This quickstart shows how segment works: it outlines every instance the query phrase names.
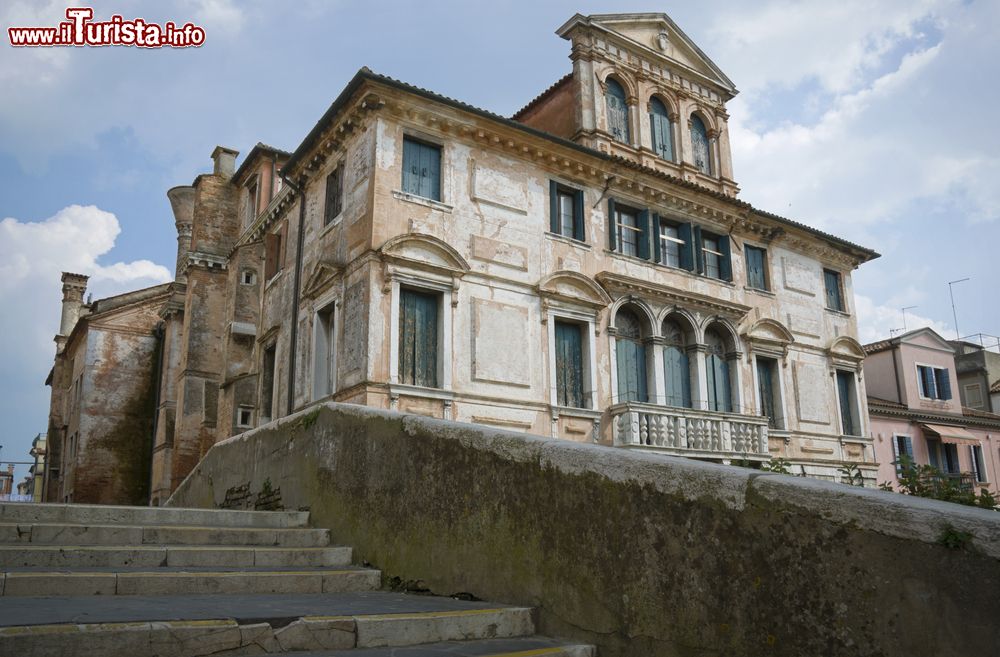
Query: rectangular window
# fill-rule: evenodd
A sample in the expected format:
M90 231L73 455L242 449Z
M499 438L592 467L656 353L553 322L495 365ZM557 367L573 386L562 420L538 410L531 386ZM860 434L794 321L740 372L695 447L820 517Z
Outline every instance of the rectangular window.
M768 418L769 427L782 430L782 416L780 404L780 396L778 388L778 370L777 363L774 359L758 357L756 360L758 380L758 391L760 403L760 411L762 415Z
M747 285L752 288L762 290L769 290L766 272L766 249L745 245L745 252L747 275Z
M441 201L441 147L423 142L409 137L404 137L402 184L403 191L407 193L437 201Z
M609 238L609 245L611 250L622 254L645 259L649 259L649 212L621 205L611 198L608 204Z
M921 365L917 365L918 381L919 392L920 396L927 399L947 401L952 398L950 382L950 376L948 368L936 368L929 366Z
M729 236L710 233L702 230L700 226L694 226L693 235L696 245L695 252L696 268L699 273L712 278L728 281L732 280L730 241Z
M824 279L826 298L826 308L839 311L845 311L842 292L841 281L841 273L830 270L824 270Z
M704 271L707 276L718 279L721 278L721 266L720 266L722 254L719 250L719 239L704 233L702 242L702 246L704 266Z
M976 482L980 483L984 483L988 481L985 466L982 447L979 445L972 445L970 448L970 458L975 476Z
M620 247L619 252L623 254L638 257L639 253L639 246L642 236L642 231L639 226L637 213L629 209L619 207L616 211L616 215L615 220L618 240Z
M249 406L238 406L236 422L238 428L248 428L252 427L253 415L253 408Z
M948 443L942 443L941 448L942 446L944 472L948 474L959 474L960 470L957 447L957 445Z
M584 408L584 373L582 339L582 325L556 320L554 324L557 401L558 406L578 408Z
M339 166L334 171L329 174L326 181L326 194L324 212L324 225L328 225L341 213L342 207L342 175L343 167Z
M583 191L566 186L550 180L550 232L581 241L585 241L585 231L583 213Z
M854 373L845 371L836 371L838 397L843 435L860 435L860 428L856 411L855 398L855 378Z
M265 247L265 280L269 280L282 270L284 255L283 256L285 228L283 225L282 228L275 232L266 234L264 239Z
M659 231L660 249L659 262L668 266L682 268L682 254L685 250L687 245L681 235L679 226L661 220L659 223Z
M335 340L335 303L331 303L316 313L314 329L313 398L317 400L334 393L336 377L335 364L336 359Z
M400 290L399 363L399 380L406 384L428 387L438 387L438 317L440 294L418 291L404 288Z
M245 225L249 225L253 223L257 216L258 196L258 184L256 175L252 181L247 187L246 215L245 220Z
M268 423L274 416L275 388L276 350L276 345L272 345L264 350L261 372L261 419L262 423Z
M975 384L968 384L963 387L965 401L965 405L971 408L978 409L984 409L984 403L981 384L977 383Z
M893 437L894 461L897 475L903 474L903 469L904 465L911 467L916 464L913 450L912 437L903 435L897 435Z

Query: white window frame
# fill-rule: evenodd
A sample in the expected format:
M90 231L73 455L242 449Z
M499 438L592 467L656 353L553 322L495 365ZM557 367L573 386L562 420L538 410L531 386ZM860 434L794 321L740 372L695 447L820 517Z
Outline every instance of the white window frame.
M934 371L935 383L935 393L937 393L937 370L944 370L947 374L949 378L949 387L954 388L951 385L951 370L947 367L942 367L938 365L922 362L915 362L914 364L917 386L918 397L922 400L947 403L954 400L954 393L951 399L943 399L939 397L928 397L924 395L923 386L919 367L926 367Z
M248 286L255 285L256 283L256 270L245 268L240 271L240 284ZM248 274L251 281L247 282L246 278Z
M619 207L617 204L614 210L615 214L614 221L617 233L616 237L619 254L639 258L641 239L643 231L639 224L641 212L627 205ZM626 253L625 248L624 231L631 231L636 234L635 247L635 253ZM620 220L622 215L630 215L634 220L636 225L631 227Z
M989 481L986 463L986 451L981 444L977 445L969 445L970 460L972 468L972 472L976 474L977 478L976 483L988 483ZM982 462L982 471L981 471L976 461L975 450L977 447L979 448Z
M891 445L893 452L893 461L898 462L894 467L894 471L897 479L901 473L901 467L898 463L900 455L897 439L903 437L909 439L912 450L913 444L913 437L911 434L897 433L892 433ZM916 457L914 453L913 460L913 466L917 465Z
M238 405L236 411L236 428L252 428L254 419L254 407L247 405ZM245 411L249 413L249 420L245 423L241 421L241 414Z
M596 342L595 336L597 319L596 313L563 307L549 309L546 313L549 379L549 405L572 412L581 408L558 406L558 399L555 336L555 324L557 320L581 325L581 329L587 333L581 343L584 351L582 355L584 371L584 410L597 410L597 389Z
M279 393L279 366L281 353L279 344L276 339L275 341L261 345L261 366L258 385L259 396L262 403L264 365L264 355L268 349L274 348L274 369L272 381L272 386L271 403L266 415L262 413L260 419L262 425L277 419L276 409L278 408ZM261 402L259 405L261 411L265 410Z
M337 393L338 388L338 345L337 334L340 328L341 318L341 301L337 292L327 295L316 302L313 318L311 389L313 402ZM324 321L323 316L329 316L330 322Z
M657 264L677 269L681 269L681 254L686 242L678 237L672 237L663 233L663 228L668 227L672 228L679 233L679 227L675 224L665 221L662 219L658 222L657 229L657 237L660 241L660 252L661 256L660 260ZM668 262L664 262L665 258L666 250L664 242L672 242L678 245L678 261L676 265Z

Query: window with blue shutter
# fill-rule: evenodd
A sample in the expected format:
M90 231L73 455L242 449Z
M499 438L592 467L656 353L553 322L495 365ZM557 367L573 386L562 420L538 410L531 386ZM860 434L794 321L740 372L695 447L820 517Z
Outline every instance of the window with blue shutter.
M342 207L342 177L343 166L338 166L334 171L329 174L326 181L326 191L324 211L324 225L328 225L341 213Z
M706 349L706 374L708 386L708 409L713 411L732 412L730 374L729 365L725 358L725 342L715 329L709 329L705 335Z
M690 379L690 370L685 333L681 326L675 321L668 319L663 324L662 332L665 342L663 350L665 385L665 405L670 406L691 408Z
M439 294L403 288L400 292L399 333L399 380L406 384L428 387L438 387L438 314L440 299Z
M627 144L631 144L628 110L625 92L621 84L609 77L606 81L606 100L608 131L614 140Z
M944 472L948 474L960 474L960 468L957 445L948 443L941 443L942 451L944 462Z
M407 193L437 201L441 201L441 146L430 144L408 137L404 137L402 186L402 190Z
M583 211L583 191L562 184L555 181L550 181L550 232L581 241L586 241L585 234Z
M555 345L557 404L565 407L584 408L584 375L582 341L582 325L556 320L554 325Z
M948 368L936 368L929 366L921 365L917 365L918 383L918 388L920 396L924 398L945 401L952 399L952 392L950 382L950 376Z
M658 156L666 160L673 160L672 131L672 125L669 118L669 114L663 102L654 97L650 101L650 119L653 151Z
M679 268L691 268L683 266L686 260L685 253L689 246L682 235L684 227L659 218L659 237L655 244L658 248L656 255L657 262L669 266ZM687 225L688 231L687 241L690 242L689 230L691 225Z
M612 200L609 204L610 227L612 234L609 241L612 249L622 254L645 259L649 259L649 212L625 206Z
M972 445L970 448L970 458L975 476L976 482L983 483L988 481L983 455L983 451L981 445Z
M745 253L747 276L747 285L752 288L762 290L768 290L765 262L765 250L761 248L747 245L745 247Z
M894 459L897 475L903 474L904 468L908 469L912 469L916 463L914 456L912 441L911 436L899 435L895 435L893 443L895 459Z
M952 399L949 371L943 368L935 368L934 373L937 392L937 398L941 400L948 400Z
M616 335L616 350L618 389L618 402L632 401L648 402L646 370L646 352L642 337L641 323L636 314L626 309L618 311L615 321Z
M678 237L682 243L680 247L680 267L689 271L694 271L696 268L696 260L695 253L696 249L692 224L686 223L678 226Z
M778 390L777 385L777 362L773 359L758 357L756 360L758 380L758 392L760 404L760 414L768 418L769 427L781 429L781 416Z
M841 277L841 273L831 270L824 270L824 281L826 297L826 308L834 310L841 311L845 311L842 294Z
M700 172L707 175L712 175L709 137L703 121L696 115L692 115L690 121L691 126L690 131L692 146L693 163Z
M699 229L696 234L700 236L701 272L709 277L728 281L732 280L730 239L728 235L716 235Z
M857 425L854 409L855 402L854 397L854 373L843 371L837 371L836 376L842 428L842 435L859 435L859 428Z

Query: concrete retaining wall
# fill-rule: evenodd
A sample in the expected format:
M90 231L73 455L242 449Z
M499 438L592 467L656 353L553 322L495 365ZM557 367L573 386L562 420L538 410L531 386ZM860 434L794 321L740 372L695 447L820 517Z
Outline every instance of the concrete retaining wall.
M310 507L312 525L332 529L334 542L355 546L355 561L368 561L393 576L442 594L466 592L487 600L537 606L540 632L598 644L601 656L804 655L992 655L1000 641L1000 514L894 494L606 447L587 445L331 403L215 445L170 500L171 505L212 507L222 502L227 488L249 482L252 490L279 485L287 508Z

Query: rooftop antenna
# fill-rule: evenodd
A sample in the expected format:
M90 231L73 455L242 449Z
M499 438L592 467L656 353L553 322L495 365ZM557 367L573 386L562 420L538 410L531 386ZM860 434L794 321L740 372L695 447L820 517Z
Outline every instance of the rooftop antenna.
M971 280L969 276L965 278L948 282L954 321L956 333L956 340L960 340L960 334L957 322L957 314L954 299L952 285Z
M913 305L914 306L904 307L901 309L902 313L903 325L903 331L906 331L907 327L906 326L906 311L917 308L919 306Z

